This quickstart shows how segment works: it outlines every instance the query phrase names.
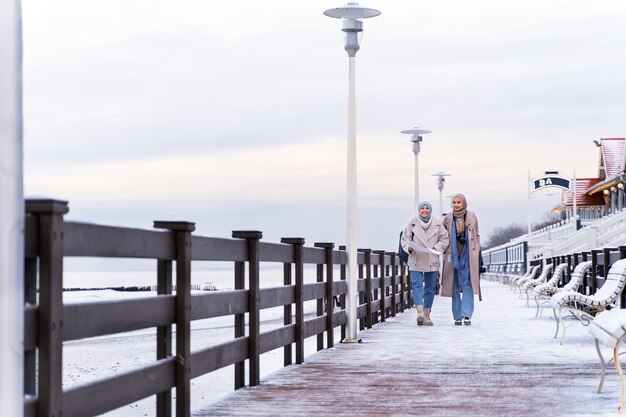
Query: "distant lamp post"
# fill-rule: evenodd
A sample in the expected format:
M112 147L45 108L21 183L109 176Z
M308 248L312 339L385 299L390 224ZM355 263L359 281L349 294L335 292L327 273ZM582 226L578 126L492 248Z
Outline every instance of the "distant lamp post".
M443 197L442 192L444 187L445 181L445 177L450 176L450 174L445 173L441 171L438 172L430 175L438 177L437 178L437 186L439 191L440 197L440 219L443 215Z
M431 133L430 130L421 129L416 126L412 127L414 128L401 131L401 133L411 135L411 141L413 145L412 149L415 156L415 170L414 174L415 178L414 191L414 212L418 214L419 208L418 209L419 201L419 176L418 159L421 148L422 136L420 135Z
M342 30L344 34L344 47L348 54L349 60L349 84L347 149L347 243L346 247L348 259L346 272L347 276L347 286L346 307L347 313L346 342L357 342L357 242L356 236L357 228L357 211L356 198L357 194L356 179L356 122L355 99L355 56L360 47L360 40L363 29L363 19L377 16L381 14L378 10L359 6L357 2L347 2L344 6L325 10L324 15L342 20Z
M617 209L621 212L623 210L624 206L624 185L623 183L619 183L618 185L617 183L618 193L618 205Z

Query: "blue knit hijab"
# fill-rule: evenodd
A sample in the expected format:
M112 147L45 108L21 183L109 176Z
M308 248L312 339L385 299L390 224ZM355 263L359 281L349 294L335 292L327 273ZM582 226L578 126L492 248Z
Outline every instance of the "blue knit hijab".
M432 207L430 203L428 202L422 202L418 204L418 215L419 217L422 222L426 223L430 220L432 212ZM419 212L424 205L426 205L429 209L429 215L426 217L422 217L419 213Z

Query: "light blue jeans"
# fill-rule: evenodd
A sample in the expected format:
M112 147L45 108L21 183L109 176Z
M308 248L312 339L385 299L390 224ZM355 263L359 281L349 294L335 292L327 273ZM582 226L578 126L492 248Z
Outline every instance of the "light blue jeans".
M455 268L454 273L452 301L452 311L454 320L460 320L465 317L471 318L474 310L474 295L469 278L462 286L459 284L458 273Z
M430 308L432 307L435 295L435 290L438 272L435 271L431 272L427 272L411 271L411 276L413 296L415 306L422 305L426 308Z

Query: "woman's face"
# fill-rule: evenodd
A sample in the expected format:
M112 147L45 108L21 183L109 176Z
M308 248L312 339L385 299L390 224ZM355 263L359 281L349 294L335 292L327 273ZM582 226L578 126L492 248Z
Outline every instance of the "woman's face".
M428 217L430 213L430 210L428 206L426 205L424 205L420 207L420 216L426 218L424 217Z
M452 208L454 212L459 211L463 209L463 201L458 197L457 197L452 200Z

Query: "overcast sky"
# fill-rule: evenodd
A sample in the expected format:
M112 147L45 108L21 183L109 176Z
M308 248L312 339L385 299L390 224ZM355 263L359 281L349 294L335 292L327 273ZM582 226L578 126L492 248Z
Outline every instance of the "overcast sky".
M232 230L251 229L264 231L264 240L275 242L282 236L304 236L308 246L319 240L345 244L345 181L348 61L342 42L339 21L322 15L324 9L340 6L342 2L279 0L260 1L152 0L23 0L25 168L25 194L70 200L68 219L149 228L155 219L182 219L197 222L198 234L229 237ZM381 16L366 20L361 50L357 54L357 106L359 247L395 250L398 234L413 213L413 156L409 139L399 131L417 125L434 131L424 139L420 160L420 192L439 211L439 194L432 173L442 170L450 173L443 195L463 191L479 219L483 240L495 227L527 220L527 172L538 177L545 170L560 170L564 176L597 177L597 151L591 140L626 135L626 4L623 0L437 1L372 1L360 5L381 9ZM533 219L539 219L560 200L556 195L532 197Z

